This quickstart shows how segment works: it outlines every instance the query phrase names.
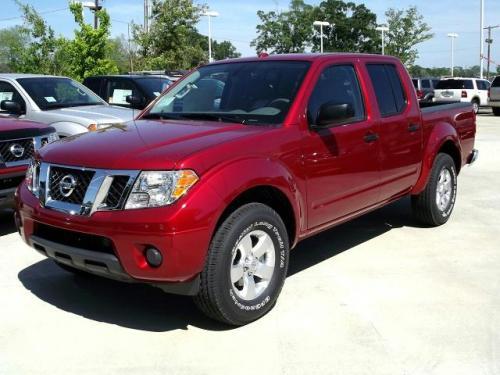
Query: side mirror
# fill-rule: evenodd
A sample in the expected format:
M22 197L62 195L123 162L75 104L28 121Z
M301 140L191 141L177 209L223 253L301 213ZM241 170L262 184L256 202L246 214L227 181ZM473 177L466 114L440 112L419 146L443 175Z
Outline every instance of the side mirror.
M144 107L144 100L142 97L133 95L129 95L127 96L126 97L126 102L130 104L132 108L137 109L143 109Z
M327 102L321 106L319 110L315 121L313 126L320 127L327 127L333 125L342 123L347 120L355 116L355 113L352 105L347 103L341 104L331 102Z
M1 101L0 106L1 110L8 112L8 113L17 115L21 115L23 112L21 105L17 102L12 101L8 100L5 100Z

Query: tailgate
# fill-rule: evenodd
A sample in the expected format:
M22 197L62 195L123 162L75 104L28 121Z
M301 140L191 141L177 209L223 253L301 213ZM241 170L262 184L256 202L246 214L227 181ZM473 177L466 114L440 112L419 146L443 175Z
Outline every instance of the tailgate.
M459 101L461 100L462 90L456 89L442 89L438 90L435 90L435 99L450 101Z

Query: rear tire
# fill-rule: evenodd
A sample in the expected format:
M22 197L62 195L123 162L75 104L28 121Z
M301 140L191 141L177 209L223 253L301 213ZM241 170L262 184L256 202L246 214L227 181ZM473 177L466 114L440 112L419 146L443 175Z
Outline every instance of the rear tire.
M500 116L500 107L492 107L492 109L494 116Z
M430 226L438 226L447 222L453 210L457 194L457 174L455 165L453 159L447 154L439 153L436 158L426 186L423 192L418 195L412 196L412 206L414 215L418 221Z
M270 311L275 304L286 278L289 259L289 242L286 228L280 216L272 209L264 204L256 203L249 203L236 210L221 224L211 242L207 256L205 267L201 274L200 283L200 292L194 299L195 303L200 310L211 318L230 325L239 326L247 324L258 319Z

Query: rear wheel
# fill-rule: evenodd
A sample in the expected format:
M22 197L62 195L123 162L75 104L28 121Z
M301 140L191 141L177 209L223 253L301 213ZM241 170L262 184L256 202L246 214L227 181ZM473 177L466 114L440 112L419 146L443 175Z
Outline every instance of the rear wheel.
M496 116L500 116L500 107L492 107L493 114Z
M287 272L289 255L289 243L286 229L282 220L276 212L268 206L258 203L252 203L243 206L230 215L219 227L210 245L205 267L201 274L200 292L194 299L197 306L209 317L230 325L243 325L251 322L265 315L274 305L279 295L285 280Z
M412 206L415 217L422 223L432 226L438 226L447 222L454 208L457 192L457 174L455 165L453 159L447 154L440 153L435 159L433 168L430 174L428 182L423 192L418 195L412 196Z

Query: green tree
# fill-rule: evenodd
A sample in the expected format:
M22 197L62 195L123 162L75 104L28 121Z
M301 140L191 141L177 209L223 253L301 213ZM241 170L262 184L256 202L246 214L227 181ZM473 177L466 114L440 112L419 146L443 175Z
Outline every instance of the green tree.
M25 35L25 41L30 41L23 50L22 56L19 59L13 66L16 71L26 73L31 73L52 74L54 70L54 60L57 44L57 40L54 31L36 11L33 6L16 1L23 15L24 23L20 32Z
M406 11L402 10L390 9L385 13L389 30L386 35L387 35L386 53L400 58L403 63L411 67L415 62L418 57L418 50L414 47L418 44L428 40L433 37L430 26L424 22L423 16L420 15L416 7L409 7Z
M260 10L256 13L260 19L260 24L256 26L258 36L251 42L251 46L256 47L257 53L265 51L269 53L303 53L311 46L313 31L312 27L314 7L305 3L303 0L292 0L288 10L284 12L278 12L274 11L266 12Z
M0 72L15 72L20 70L19 67L23 64L23 60L26 55L25 50L30 41L30 37L26 28L19 26L16 26L0 30Z
M110 33L110 18L105 10L96 11L99 25L96 30L91 25L84 23L82 3L70 2L70 9L79 28L75 30L75 36L73 40L67 44L67 48L69 60L69 68L71 75L78 80L82 80L87 77L93 75L117 73L118 69L115 63L108 58L108 40Z
M320 3L319 7L313 8L314 19L329 22L333 27L324 28L324 52L334 52L336 51L347 52L379 53L381 42L379 32L376 31L377 24L375 14L364 5L358 5L352 2L346 2L339 0L327 0ZM314 32L312 51L320 52L320 31L317 27Z
M213 41L213 56L215 60L222 60L230 58L236 58L241 57L241 53L239 53L234 45L229 41L223 41L221 42Z
M189 69L206 60L206 55L199 43L192 43L197 33L195 26L199 19L204 7L194 4L192 0L153 0L152 9L152 20L149 32L145 32L141 26L134 25L134 39L139 48L141 68L146 69Z
M132 65L130 59L135 60L135 56L133 51L130 51L128 41L123 34L121 36L113 38L108 41L107 53L106 55L108 59L114 62L118 69L119 73L124 73L132 70L132 67L134 64L132 60Z

